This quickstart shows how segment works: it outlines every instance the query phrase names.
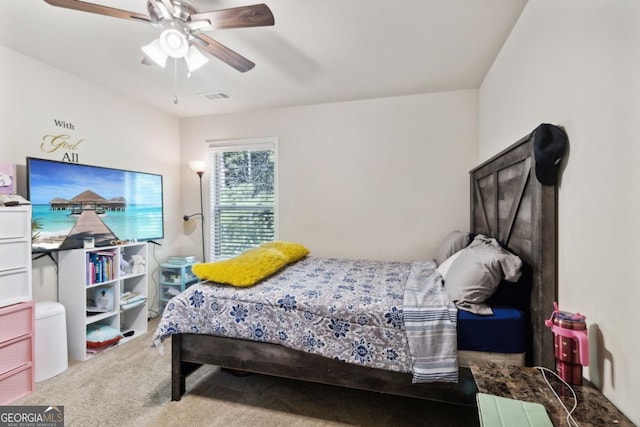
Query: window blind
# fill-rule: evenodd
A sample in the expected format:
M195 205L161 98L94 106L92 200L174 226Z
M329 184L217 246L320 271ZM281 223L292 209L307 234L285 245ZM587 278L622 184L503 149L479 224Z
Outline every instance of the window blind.
M247 145L234 145L210 148L210 158L212 174L210 183L211 217L211 254L214 259L230 258L247 249L276 238L275 216L276 212L275 157L275 148L274 143Z

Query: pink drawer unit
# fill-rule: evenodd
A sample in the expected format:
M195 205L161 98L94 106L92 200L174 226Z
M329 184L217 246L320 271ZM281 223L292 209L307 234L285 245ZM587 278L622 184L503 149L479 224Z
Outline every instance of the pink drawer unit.
M0 308L0 356L0 405L8 404L32 392L35 388L34 365L34 346L33 335L35 310L33 301L28 301Z
M28 363L33 362L33 355L34 353L32 336L28 335L23 337L14 339L4 343L0 343L0 373L4 373L25 365Z
M0 308L0 325L3 325L0 329L0 343L28 334L32 334L34 322L34 306L33 302L26 302Z
M33 365L30 363L27 365L0 375L0 405L5 405L13 402L33 392L35 387L34 378Z

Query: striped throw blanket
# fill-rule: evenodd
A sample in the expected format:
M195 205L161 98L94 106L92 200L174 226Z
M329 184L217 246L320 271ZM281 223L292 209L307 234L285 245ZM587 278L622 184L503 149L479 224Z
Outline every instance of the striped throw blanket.
M430 261L416 261L411 264L411 268L405 289L403 307L405 328L412 361L413 382L417 383L437 381L457 382L458 377L456 321L457 323L457 308L449 299L443 286L442 278L435 268L435 263Z

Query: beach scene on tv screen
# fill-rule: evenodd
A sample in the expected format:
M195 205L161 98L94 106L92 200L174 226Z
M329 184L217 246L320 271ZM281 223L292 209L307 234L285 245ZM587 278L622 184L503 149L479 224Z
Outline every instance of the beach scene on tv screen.
M93 238L96 246L107 245L115 241L160 239L163 235L162 188L162 179L160 175L106 168L70 163L31 159L29 165L29 197L33 208L32 243L33 251L63 250L83 247L85 238Z

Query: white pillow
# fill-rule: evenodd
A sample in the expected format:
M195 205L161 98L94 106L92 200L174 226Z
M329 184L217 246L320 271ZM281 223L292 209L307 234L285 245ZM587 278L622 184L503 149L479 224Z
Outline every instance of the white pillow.
M453 264L446 274L445 287L450 300L454 302L458 308L477 314L493 314L492 310L485 302L496 290L502 280L516 282L521 276L522 261L519 257L502 248L495 238L489 238L479 234Z
M451 231L446 237L440 245L433 257L434 261L439 265L443 263L445 260L456 252L467 247L470 243L470 234L466 232L456 231Z
M465 249L461 249L452 255L439 265L436 270L440 273L444 280L449 270L449 269L455 260Z

